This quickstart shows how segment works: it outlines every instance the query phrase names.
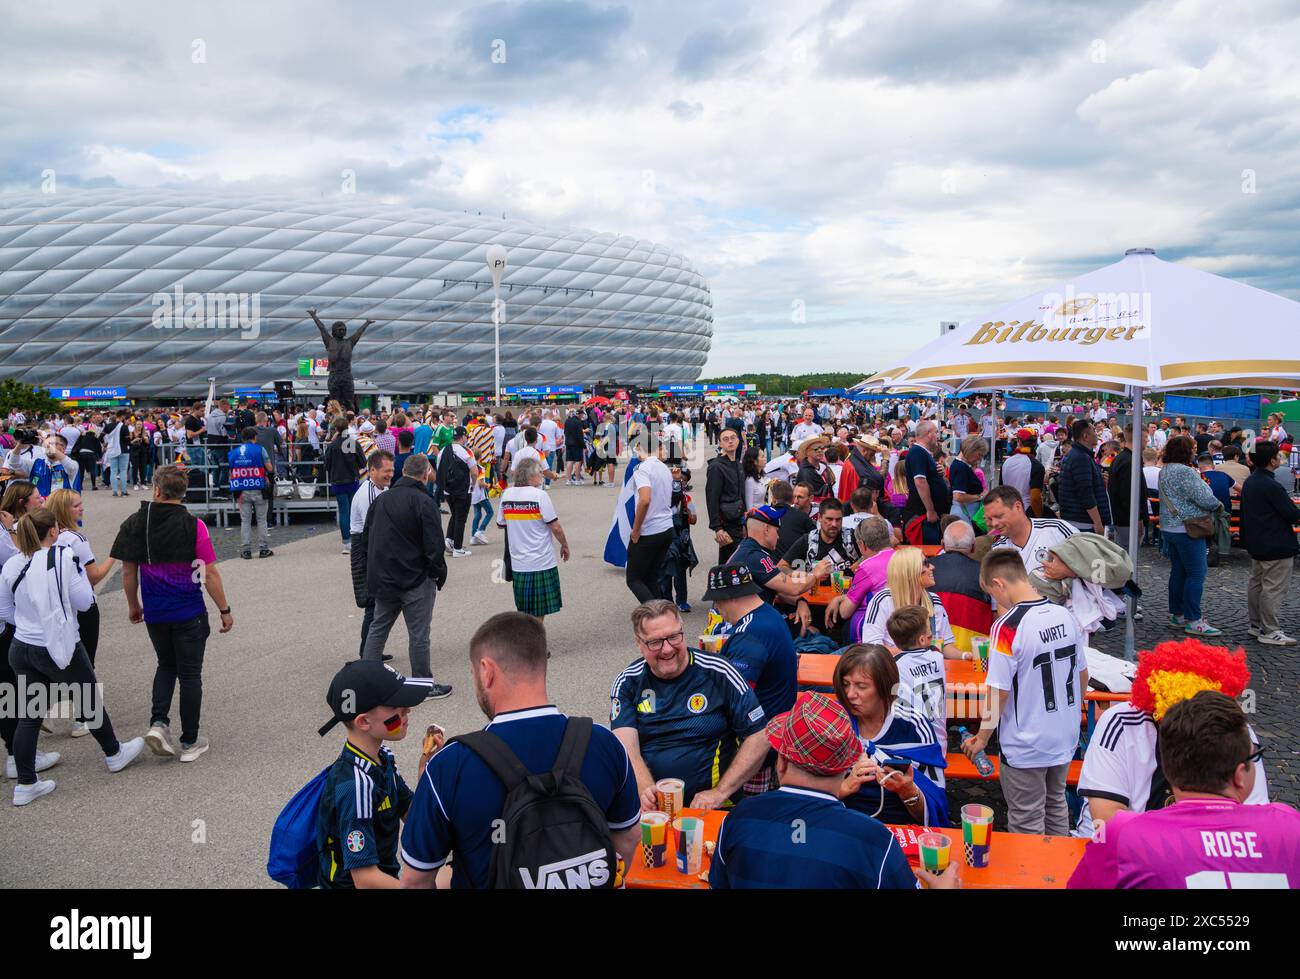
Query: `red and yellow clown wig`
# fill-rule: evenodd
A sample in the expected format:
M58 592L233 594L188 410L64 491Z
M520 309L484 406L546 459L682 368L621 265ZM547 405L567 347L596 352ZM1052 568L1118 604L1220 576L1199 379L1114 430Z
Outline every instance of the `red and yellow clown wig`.
M1219 691L1235 699L1240 696L1250 679L1244 649L1238 648L1234 653L1225 648L1210 646L1194 638L1165 642L1139 654L1137 672L1133 683L1131 700L1134 706L1151 714L1158 723L1171 706L1193 696L1203 690Z

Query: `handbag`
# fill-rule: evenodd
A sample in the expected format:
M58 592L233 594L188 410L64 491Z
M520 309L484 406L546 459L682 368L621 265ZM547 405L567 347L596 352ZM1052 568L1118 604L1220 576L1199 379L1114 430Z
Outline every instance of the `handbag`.
M1213 515L1208 515L1183 519L1170 499L1169 505L1174 517L1182 523L1189 539L1203 539L1212 536L1215 531L1214 519Z

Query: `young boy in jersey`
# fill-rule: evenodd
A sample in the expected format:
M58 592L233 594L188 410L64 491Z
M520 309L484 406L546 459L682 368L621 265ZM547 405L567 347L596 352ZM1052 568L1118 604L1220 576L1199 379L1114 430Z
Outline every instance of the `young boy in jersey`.
M994 549L981 562L980 584L1003 613L991 628L986 707L980 730L961 745L970 758L986 747L994 730L998 731L1002 754L1000 780L1008 808L1008 829L1014 833L1068 835L1069 829L1065 792L1068 769L1079 743L1083 692L1087 690L1086 639L1071 612L1044 599L1030 583L1021 554L1011 549Z
M920 606L907 606L893 612L887 621L887 630L898 652L894 657L899 673L898 698L922 711L931 721L938 743L947 746L947 713L945 667L943 654L933 646L929 617ZM940 770L936 782L943 786L943 774Z
M1140 888L1181 889L1296 888L1300 887L1300 814L1284 804L1246 805L1256 777L1255 762L1260 753L1253 746L1244 713L1234 699L1219 691L1206 689L1169 707L1160 724L1159 750L1161 766L1173 791L1174 805L1145 812L1119 811L1098 828L1067 886L1071 888L1125 889Z
M414 795L397 771L395 758L382 742L403 740L407 735L410 709L426 700L431 680L408 679L376 660L358 660L347 663L332 679L326 698L334 717L318 731L322 737L337 723L342 723L349 734L339 758L331 766L317 816L317 843L320 854L320 880L322 889L400 888L397 854L401 822Z

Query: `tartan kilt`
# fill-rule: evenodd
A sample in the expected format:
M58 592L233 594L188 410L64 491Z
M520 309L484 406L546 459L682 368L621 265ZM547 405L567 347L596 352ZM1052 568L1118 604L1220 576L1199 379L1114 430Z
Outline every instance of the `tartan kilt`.
M513 570L512 583L516 607L519 612L539 617L556 613L562 608L560 580L557 566L542 571L526 572L517 570Z

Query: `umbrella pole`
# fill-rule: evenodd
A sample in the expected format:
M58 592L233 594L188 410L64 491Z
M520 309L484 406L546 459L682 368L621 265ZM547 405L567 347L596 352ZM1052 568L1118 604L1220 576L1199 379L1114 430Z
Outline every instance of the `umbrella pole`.
M998 397L998 392L995 388L991 394L990 410L993 421L992 427L993 431L988 456L990 463L990 470L988 480L988 484L992 489L998 485L997 447L999 442L1000 422L997 405Z
M1141 437L1143 430L1143 416L1144 388L1135 388L1133 396L1130 425L1133 446L1130 470L1129 532L1128 549L1133 567L1132 579L1136 583L1138 579L1138 564L1140 544L1139 529L1139 505L1145 505L1145 500L1139 499L1142 472ZM1128 661L1136 660L1135 624L1134 617L1137 601L1131 594L1127 599L1127 608L1124 655Z

